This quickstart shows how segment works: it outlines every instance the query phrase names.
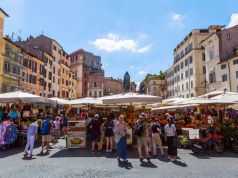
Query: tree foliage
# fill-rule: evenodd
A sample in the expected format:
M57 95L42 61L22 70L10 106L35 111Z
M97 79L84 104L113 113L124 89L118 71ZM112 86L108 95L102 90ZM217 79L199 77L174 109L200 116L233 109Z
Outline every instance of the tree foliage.
M140 85L139 89L140 93L146 93L146 90L148 83L151 79L155 79L164 80L166 79L166 75L165 72L161 71L160 70L159 74L152 74L148 73L145 77L144 79L140 84Z

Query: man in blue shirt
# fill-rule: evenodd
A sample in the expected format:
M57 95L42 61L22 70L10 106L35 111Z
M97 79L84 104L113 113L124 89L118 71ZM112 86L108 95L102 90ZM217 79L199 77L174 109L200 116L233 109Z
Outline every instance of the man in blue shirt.
M37 139L38 127L40 127L41 123L41 120L38 120L38 121L31 124L30 125L28 128L27 133L27 142L24 152L24 156L26 156L29 154L28 152L29 147L30 149L30 158L33 154L33 152L34 144L35 140Z

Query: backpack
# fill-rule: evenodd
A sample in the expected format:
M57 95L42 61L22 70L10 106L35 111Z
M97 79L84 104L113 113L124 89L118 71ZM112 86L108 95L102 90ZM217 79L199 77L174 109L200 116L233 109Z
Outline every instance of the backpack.
M48 135L49 133L50 128L50 124L49 121L45 120L42 122L41 134L44 135Z
M143 134L143 122L138 122L136 125L135 133L134 134L138 136L142 136Z

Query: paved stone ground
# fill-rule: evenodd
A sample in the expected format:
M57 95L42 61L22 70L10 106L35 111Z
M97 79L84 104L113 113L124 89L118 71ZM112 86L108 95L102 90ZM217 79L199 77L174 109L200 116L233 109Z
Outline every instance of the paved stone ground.
M54 145L49 155L39 155L40 149L38 148L34 150L37 156L30 159L24 159L22 152L23 148L12 149L5 151L0 151L0 178L69 178L80 177L91 178L98 177L106 178L111 177L120 178L124 177L127 178L153 178L164 177L168 178L172 177L181 178L189 177L196 178L204 177L213 178L238 178L238 154L234 154L230 152L226 152L221 154L210 154L197 156L192 154L190 150L185 150L181 149L178 153L179 157L178 161L174 163L170 162L165 158L152 159L150 163L146 161L141 163L137 158L135 149L129 149L129 163L127 164L118 163L114 154L104 153L96 153L92 154L89 150L71 149L69 150L64 148L64 140L60 140L58 144Z

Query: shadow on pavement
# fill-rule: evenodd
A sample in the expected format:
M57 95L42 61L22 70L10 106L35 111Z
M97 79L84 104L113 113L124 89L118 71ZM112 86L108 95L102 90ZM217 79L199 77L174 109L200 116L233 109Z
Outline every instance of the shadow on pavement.
M44 152L42 153L41 151L40 153L35 156L48 156L49 154L49 152Z
M141 161L140 167L141 165L141 167L152 168L157 168L157 166L150 161L144 162L146 161Z
M26 160L33 160L37 158L35 157L33 157L25 156L21 159Z
M171 162L174 164L182 167L188 167L188 165L184 162L178 161L180 160L176 160Z
M191 155L199 159L209 159L217 157L226 158L238 158L238 154L230 152L216 153L215 152L209 153L210 152L206 153L199 154L193 153L188 153Z

